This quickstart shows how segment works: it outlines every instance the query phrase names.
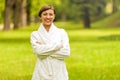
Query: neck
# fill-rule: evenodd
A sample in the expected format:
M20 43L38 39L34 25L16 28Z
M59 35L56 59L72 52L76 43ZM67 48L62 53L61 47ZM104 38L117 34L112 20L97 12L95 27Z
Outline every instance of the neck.
M47 32L49 32L50 26L51 25L44 25L44 29L45 28Z

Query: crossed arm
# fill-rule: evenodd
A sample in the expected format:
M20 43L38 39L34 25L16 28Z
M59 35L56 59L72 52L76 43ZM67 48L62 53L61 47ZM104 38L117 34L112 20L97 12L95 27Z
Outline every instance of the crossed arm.
M37 40L37 36L38 37L36 33L32 33L31 36L31 41L34 53L38 55L39 56L50 56L56 58L60 58L58 59L62 58L61 59L68 57L70 54L70 50L68 38L67 36L66 38L67 34L66 36L64 35L66 37L63 37L62 43L58 43L54 42L54 43L45 44L42 42Z

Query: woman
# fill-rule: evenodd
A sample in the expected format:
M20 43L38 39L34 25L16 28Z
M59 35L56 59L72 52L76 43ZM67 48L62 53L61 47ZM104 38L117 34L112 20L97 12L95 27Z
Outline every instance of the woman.
M68 57L69 57L70 53L69 40L67 34L64 29L60 29L55 26L53 22L55 18L55 11L53 6L47 5L45 6L43 6L39 12L39 16L42 22L38 30L37 31L33 31L31 35L31 42L33 49L34 52L37 56L37 60L34 72L32 78L32 80L68 80L68 75L65 63L64 64L64 59Z

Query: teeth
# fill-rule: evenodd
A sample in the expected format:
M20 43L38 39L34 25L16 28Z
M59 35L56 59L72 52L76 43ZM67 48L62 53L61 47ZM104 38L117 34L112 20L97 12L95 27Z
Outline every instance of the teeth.
M49 19L46 21L51 21Z
M50 20L45 20L48 22L50 22Z

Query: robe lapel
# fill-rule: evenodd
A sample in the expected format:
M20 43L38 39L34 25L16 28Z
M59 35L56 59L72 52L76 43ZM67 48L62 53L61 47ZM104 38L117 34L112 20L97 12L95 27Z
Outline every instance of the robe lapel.
M49 38L48 34L43 25L41 24L38 30L38 34L40 38L42 41L42 42L47 43L50 41Z
M60 40L60 30L53 24L52 24L50 29L49 32L49 37L50 41L54 43L55 42L57 42L57 44Z
M55 42L57 41L53 39L55 39L56 36L57 38L58 31L56 27L56 25L55 27L53 23L51 26L49 32L47 32L42 24L41 24L38 30L38 32L39 36L44 43L48 43L56 41Z

